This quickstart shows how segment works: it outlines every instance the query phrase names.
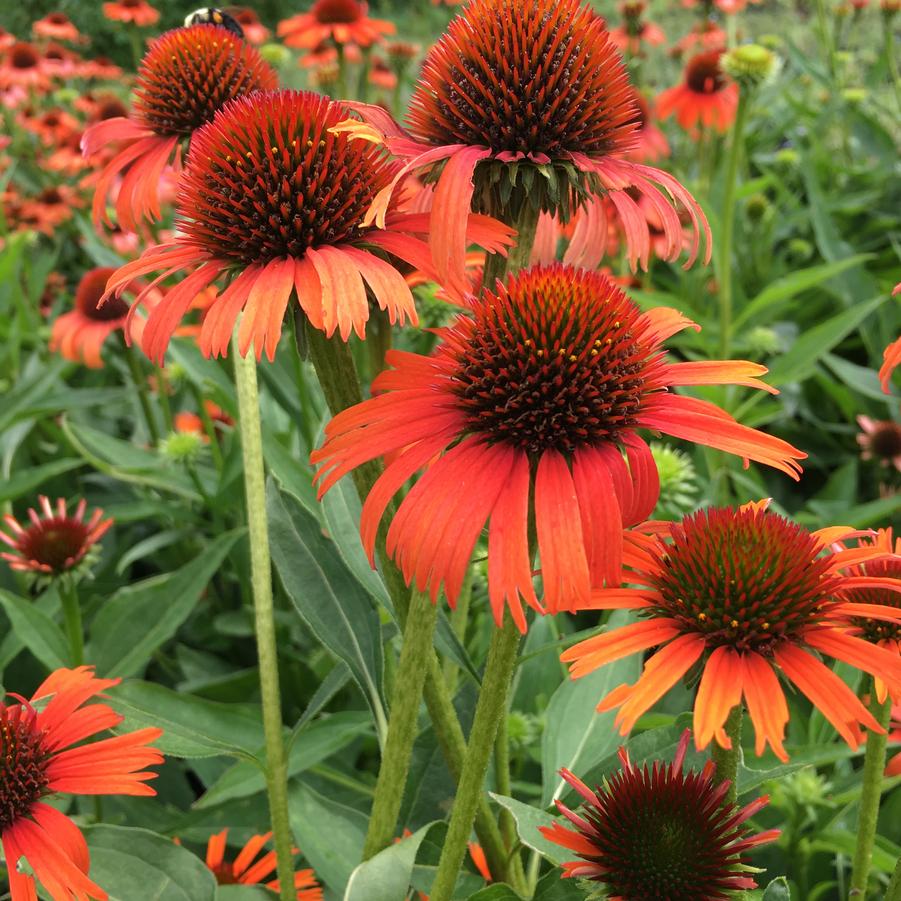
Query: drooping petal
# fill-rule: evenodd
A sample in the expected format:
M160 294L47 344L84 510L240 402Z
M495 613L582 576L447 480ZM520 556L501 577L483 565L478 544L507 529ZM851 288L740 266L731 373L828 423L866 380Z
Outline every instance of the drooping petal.
M749 716L755 728L755 752L760 756L768 743L778 758L784 762L789 759L783 744L785 729L789 719L789 710L777 676L770 664L756 652L746 651L741 655L742 669L741 683L744 696L747 703Z
M694 705L694 730L696 746L700 750L706 747L718 731L722 729L731 710L741 701L742 683L742 666L740 656L732 649L721 645L711 653L704 667Z
M561 656L561 661L572 664L570 670L572 678L577 678L606 664L630 655L664 643L678 636L683 628L675 619L657 618L627 625L585 640L567 649Z
M244 357L253 343L257 361L261 359L264 349L270 362L274 360L276 348L279 342L284 315L294 287L295 264L291 258L278 258L267 263L250 287L239 330L238 339L239 353Z

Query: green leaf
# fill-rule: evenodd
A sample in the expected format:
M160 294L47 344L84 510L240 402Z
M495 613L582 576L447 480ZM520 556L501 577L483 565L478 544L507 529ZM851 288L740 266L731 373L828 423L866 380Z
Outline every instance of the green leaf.
M272 557L282 582L298 613L320 641L349 667L372 709L378 728L382 730L385 719L385 708L381 690L383 663L380 621L369 596L344 564L333 543L323 536L319 523L292 495L280 492L271 478L266 486Z
M60 459L13 474L0 487L0 503L5 503L23 496L30 495L42 484L46 481L84 465L82 460L75 458Z
M762 901L790 901L791 895L788 880L783 876L771 881L767 886L762 897Z
M371 731L371 719L365 712L343 711L313 722L300 732L293 743L288 758L288 778L298 775L338 752L360 736ZM236 798L244 797L264 791L266 787L264 775L255 764L241 761L226 770L223 774L195 804L195 808L201 809ZM264 753L260 748L259 757L263 759Z
M490 792L491 797L510 812L514 818L519 836L522 843L558 866L572 857L572 853L561 846L547 840L539 831L539 827L551 827L557 820L543 810L528 805L509 797Z
M564 878L561 869L555 869L545 874L540 880L530 901L585 901L586 895L578 880ZM470 897L467 901L521 901L521 896L505 884L494 884L483 889Z
M90 878L107 892L111 901L214 901L216 894L216 882L212 873L200 859L170 839L142 829L103 825L97 825L84 829L91 859Z
M857 835L846 831L823 831L817 833L815 838L810 839L809 848L811 853L824 852L831 854L841 854L853 859L856 849ZM899 849L894 845L891 850L886 850L881 844L890 845L891 843L879 836L873 848L872 861L872 867L884 873L892 873L899 858Z
M222 534L209 544L199 556L175 572L151 578L118 590L102 607L91 625L91 657L99 672L107 676L125 677L139 674L156 650L172 637L191 613L209 582L245 530L239 529Z
M430 823L398 843L392 845L358 866L351 875L346 888L343 901L405 901L412 877L414 864L419 847L434 823Z
M12 626L12 630L37 659L49 669L53 670L71 665L69 644L63 632L50 616L35 605L34 601L22 598L0 588L0 602Z
M174 691L158 684L138 681L128 681L110 691L111 705L126 718L117 731L128 732L145 727L160 727L165 733L155 744L168 756L190 759L226 755L255 760L255 753L263 744L261 717L258 706L244 704L225 704Z
M625 682L632 683L639 677L641 667L639 655L632 655L601 668L579 679L568 679L562 682L552 696L546 712L546 725L542 737L542 764L543 786L541 804L546 808L556 798L563 796L567 784L557 775L560 768L565 767L578 775L583 773L617 748L622 740L614 727L615 711L598 713L595 708L602 698L615 687ZM623 626L633 619L629 611L614 611L607 625L607 631Z

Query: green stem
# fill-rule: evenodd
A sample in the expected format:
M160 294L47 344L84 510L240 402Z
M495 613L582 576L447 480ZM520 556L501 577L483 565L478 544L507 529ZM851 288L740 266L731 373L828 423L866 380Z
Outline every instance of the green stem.
M509 711L505 705L499 721L494 750L495 760L495 782L498 794L508 797L512 796L508 719ZM517 834L515 820L508 809L502 807L499 817L499 821L502 837L509 852L513 850L517 841Z
M729 781L730 786L723 803L737 803L737 779L738 765L741 758L741 737L743 709L740 703L732 709L726 721L725 731L731 742L731 749L722 748L714 739L710 755L716 764L716 778L718 782Z
M219 437L200 390L192 381L191 387L198 410L198 414L202 422L209 441L210 452L218 473L221 475L224 467L224 460L219 442Z
M265 493L264 468L256 364L252 353L243 358L238 352L237 331L233 343L233 352L240 424L251 556L252 584L266 755L266 773L271 825L274 836L281 901L291 901L295 898L293 860L293 841L289 818L287 792L287 766L284 746L277 651Z
M451 901L456 880L467 850L467 845L483 790L484 781L501 717L505 715L508 694L515 666L521 636L511 617L507 616L502 627L494 630L488 654L488 658L451 817L435 879L430 892L431 901Z
M720 351L722 359L728 359L731 345L733 295L732 262L732 249L734 226L735 203L739 161L741 153L748 103L745 90L740 92L735 121L733 125L726 169L726 178L722 217L722 236L719 246L720 254L719 277L720 327Z
M164 368L159 366L154 366L154 372L157 384L159 401L165 427L168 433L174 432L174 422L168 395L169 389L168 379L167 379Z
M368 101L369 87L368 79L371 63L371 47L361 49L362 58L358 78L356 97L357 100L364 102Z
M84 665L83 625L80 606L75 585L60 585L60 596L66 631L69 642L73 668Z
M885 901L901 901L901 856L899 858L886 891Z
M157 446L160 440L160 434L148 392L146 382L133 348L123 339L124 355L142 410L152 445Z
M337 96L333 99L347 99L347 62L345 54L344 45L336 42L336 46L338 69L338 74L336 86L336 92Z
M470 566L467 570L456 605L449 615L450 624L452 630L462 644L465 643L465 639L472 593L472 567ZM444 680L448 688L449 693L452 697L456 690L459 673L459 669L453 659L447 658L444 663L443 672Z
M886 756L887 734L869 731L867 735L866 748L862 777L862 786L855 851L853 861L849 898L865 898L873 852L882 788ZM884 730L888 726L891 710L891 701L888 697L883 703L878 702L874 685L872 691L873 698L870 709L874 717Z
M822 44L827 60L831 77L834 81L838 71L835 45L831 31L828 24L828 18L825 0L816 0L818 27Z
M367 324L367 337L365 343L368 356L370 378L373 379L386 368L385 360L386 355L392 344L392 328L387 313L381 310L376 310Z
M417 728L418 715L437 616L437 604L433 603L426 592L414 591L409 609L391 703L389 724L363 851L363 859L367 860L388 846L394 837Z

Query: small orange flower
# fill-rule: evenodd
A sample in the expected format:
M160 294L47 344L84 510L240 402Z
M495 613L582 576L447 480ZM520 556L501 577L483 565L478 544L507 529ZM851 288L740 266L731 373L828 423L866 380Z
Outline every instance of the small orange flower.
M699 124L724 133L730 128L735 118L738 102L738 88L722 71L718 62L723 52L715 50L695 55L687 64L682 83L661 93L657 99L657 113L660 118L667 118L675 113L680 126L695 134Z
M44 58L35 46L26 42L18 41L7 46L0 60L0 89L5 89L16 86L31 89L37 91L46 91L50 85L50 78L44 63Z
M238 23L243 30L245 39L251 43L257 45L264 43L269 38L270 30L261 23L256 12L249 8L229 8L229 13Z
M58 227L72 218L76 209L84 206L85 202L72 187L61 185L45 188L36 196L22 200L19 212L20 223L30 229L52 236Z
M183 411L177 414L174 419L174 425L177 432L200 434L205 442L210 439L205 433L203 419L195 413ZM234 425L232 418L216 404L209 400L204 400L204 407L212 422L215 427L230 427Z
M63 12L52 12L32 24L32 31L36 37L40 37L71 42L79 42L83 38L77 28Z
M222 832L212 835L207 843L206 864L213 873L218 885L263 885L275 892L279 892L279 881L275 879L265 882L276 870L276 856L274 850L258 856L266 843L270 840L272 833L252 836L233 861L225 861L225 855L228 831L226 828ZM312 869L297 870L294 879L294 886L297 890L296 901L322 901L323 893L316 880Z
M361 47L368 47L382 40L384 35L394 34L397 28L391 21L368 18L368 4L359 0L316 0L308 12L296 15L279 23L276 32L290 48L311 49L329 38L337 44L355 44Z
M116 2L103 2L103 13L109 20L131 23L138 26L144 27L155 24L161 18L158 10L151 6L144 0L116 0Z
M106 901L107 893L89 879L89 851L83 836L72 820L42 799L52 794L153 796L156 792L145 783L157 775L146 768L163 762L162 754L148 745L162 735L161 729L149 728L85 744L84 740L119 725L124 719L105 703L86 703L121 680L96 678L91 667L60 669L51 674L28 701L15 694L16 703L6 704L0 695L0 747L3 751L4 768L0 769L0 833L12 901L36 901L36 881L57 901L72 899ZM30 869L27 874L21 867L25 861Z
M766 513L767 501L738 508L710 508L684 518L680 523L649 523L626 536L623 560L630 570L623 581L641 587L596 589L585 609L636 609L640 621L577 643L562 655L576 678L618 659L656 647L636 685L619 685L600 702L600 711L620 707L616 722L626 735L641 716L701 660L703 667L694 707L695 742L701 750L714 738L723 748L731 746L723 728L730 710L744 700L756 732L756 752L761 754L768 743L780 760L788 760L783 741L789 713L778 674L800 689L853 748L862 738L859 725L881 732L879 725L848 686L816 654L831 656L884 680L892 691L901 691L901 657L855 636L849 617L899 622L899 607L855 601L855 591L866 588L901 592L901 579L859 573L857 566L886 558L884 547L836 548L834 543L861 533L840 526L811 532L781 516Z

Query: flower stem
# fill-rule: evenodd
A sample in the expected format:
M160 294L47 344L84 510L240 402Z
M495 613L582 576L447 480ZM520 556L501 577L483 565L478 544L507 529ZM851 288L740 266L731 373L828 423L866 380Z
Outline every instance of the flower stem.
M124 355L142 410L152 445L157 446L161 438L147 388L146 381L132 347L123 339Z
M886 891L885 901L901 901L901 858L900 856Z
M836 49L832 33L829 27L825 0L816 0L818 27L824 51L826 56L830 74L833 80L837 77L837 68Z
M516 662L521 633L508 615L503 626L494 630L488 654L488 659L449 826L430 896L433 901L451 901L456 879L464 859L468 842L483 789L484 782L501 717L506 715L507 698Z
M80 606L75 585L65 585L60 583L60 596L66 631L69 642L73 668L84 665L83 625Z
M743 708L740 703L734 707L727 718L725 726L725 731L731 742L731 748L727 749L723 748L714 740L711 752L711 756L716 764L716 777L719 782L728 780L730 784L729 790L724 799L724 803L736 803L738 794L737 789L737 776L738 766L741 756L741 739Z
M389 845L393 838L409 768L413 745L417 731L417 721L437 614L437 604L433 603L426 592L414 591L410 605L390 708L390 720L363 851L363 859L367 860Z
M274 836L281 901L292 901L295 897L293 863L293 840L290 826L287 795L287 768L284 744L272 588L267 516L265 502L264 465L257 381L256 364L252 354L243 357L239 354L236 331L233 348L239 415L251 556L252 584L266 754L266 773L271 825Z
M736 117L733 125L726 167L726 177L722 216L722 238L719 245L720 255L718 276L719 282L720 327L720 354L722 359L728 359L731 347L732 315L733 300L732 251L734 228L735 206L739 159L741 155L748 102L745 89L739 95Z
M867 735L855 852L853 859L849 898L865 898L876 832L886 755L887 734L870 731ZM891 709L891 701L888 697L881 704L878 700L874 686L872 693L871 713L884 730L888 725Z

